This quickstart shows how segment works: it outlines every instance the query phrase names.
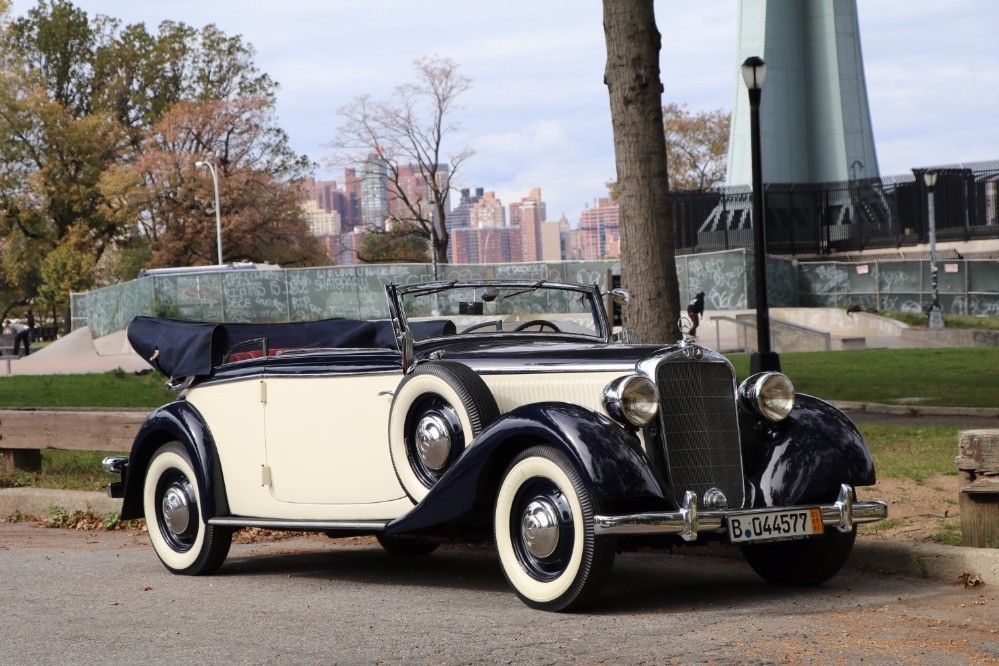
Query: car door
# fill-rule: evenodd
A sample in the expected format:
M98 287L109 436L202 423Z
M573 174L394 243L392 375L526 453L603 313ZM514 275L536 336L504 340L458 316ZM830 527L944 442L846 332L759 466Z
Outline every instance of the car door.
M388 502L406 497L394 471L387 440L387 423L394 390L402 379L401 358L398 352L363 350L338 350L321 353L274 357L268 361L263 388L266 453L265 481L269 482L273 498L281 503L355 505Z

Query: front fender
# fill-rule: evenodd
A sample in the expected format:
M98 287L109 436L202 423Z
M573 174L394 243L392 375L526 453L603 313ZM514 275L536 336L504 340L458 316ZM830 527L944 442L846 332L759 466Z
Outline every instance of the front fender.
M856 487L875 484L876 480L874 465L865 441L853 422L841 411L832 405L812 396L798 394L791 416L779 425L773 427L758 417L740 413L740 423L745 459L745 472L755 491L754 507L785 506L836 499L840 484L846 483Z
M643 451L636 435L603 415L569 403L538 403L515 408L484 430L414 509L389 524L385 532L392 534L418 531L458 520L474 511L491 506L504 471L518 453L535 444L542 443L554 446L571 460L589 491L608 509L624 511L664 510L672 506L663 494L661 480Z
M126 520L144 517L143 490L146 470L150 460L159 447L170 442L177 441L184 447L192 463L201 499L201 512L204 520L220 515L228 515L228 508L221 468L213 439L200 413L190 404L183 400L170 403L153 411L140 428L133 443L124 480L124 492L121 519Z

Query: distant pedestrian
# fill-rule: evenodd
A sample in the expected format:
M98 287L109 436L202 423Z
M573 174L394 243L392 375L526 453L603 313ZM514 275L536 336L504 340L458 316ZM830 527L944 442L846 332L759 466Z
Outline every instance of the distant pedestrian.
M696 294L695 298L690 301L687 308L687 312L691 321L691 328L688 335L695 338L697 329L704 312L704 307L705 293L702 291Z
M29 341L34 343L37 339L37 336L35 326L35 318L32 309L28 308L26 315L26 324L29 334Z
M28 328L23 324L16 320L12 321L9 320L5 322L5 328L9 330L10 334L14 334L14 354L19 355L19 351L22 344L24 348L24 356L30 355L30 345Z

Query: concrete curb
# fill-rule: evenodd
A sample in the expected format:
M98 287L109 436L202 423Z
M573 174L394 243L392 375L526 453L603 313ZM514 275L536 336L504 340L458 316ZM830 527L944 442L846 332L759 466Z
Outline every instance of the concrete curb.
M944 407L912 405L893 405L846 401L833 401L832 404L843 411L854 411L885 414L902 415L909 415L913 414L947 416L970 416L988 418L999 418L999 408Z
M846 568L854 570L873 571L939 580L951 584L964 574L979 576L984 583L999 586L999 549L987 549L892 541L858 539ZM68 511L89 510L99 514L120 510L121 501L109 498L102 493L81 491L26 488L0 489L0 520L18 511L27 515L46 517L51 506L62 507ZM704 547L685 549L684 554L701 554L725 558L742 558L738 548L713 544Z

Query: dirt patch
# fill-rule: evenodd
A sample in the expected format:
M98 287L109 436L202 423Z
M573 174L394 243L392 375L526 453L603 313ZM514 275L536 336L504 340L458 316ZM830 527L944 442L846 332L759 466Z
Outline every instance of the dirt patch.
M858 489L858 500L880 500L888 503L889 520L860 527L859 532L861 538L911 542L932 542L956 545L960 544L959 509L958 493L960 478L956 475L936 475L918 483L910 479L883 478L874 486Z

